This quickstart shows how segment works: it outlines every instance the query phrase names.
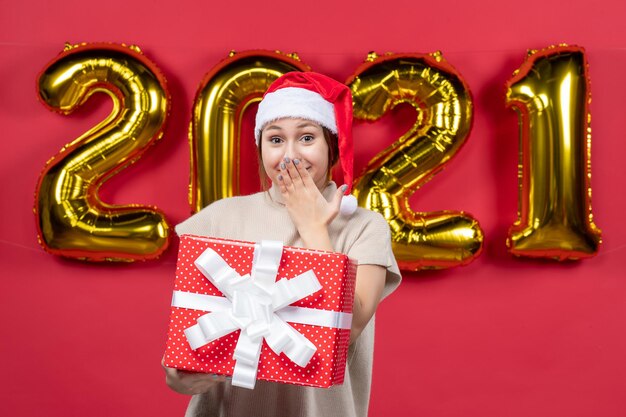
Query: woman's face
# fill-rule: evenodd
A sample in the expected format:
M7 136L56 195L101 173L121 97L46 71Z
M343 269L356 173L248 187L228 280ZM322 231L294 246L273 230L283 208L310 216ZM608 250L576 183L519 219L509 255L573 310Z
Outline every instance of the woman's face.
M261 132L262 162L265 170L272 182L276 182L280 171L279 165L287 156L290 160L299 159L312 177L318 189L322 190L326 186L329 167L328 155L329 149L325 139L322 127L315 122L299 118L284 118L269 123Z

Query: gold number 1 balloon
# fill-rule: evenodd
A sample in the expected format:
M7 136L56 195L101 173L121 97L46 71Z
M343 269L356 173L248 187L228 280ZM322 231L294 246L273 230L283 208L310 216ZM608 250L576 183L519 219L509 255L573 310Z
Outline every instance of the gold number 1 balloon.
M190 199L192 211L196 212L214 201L239 194L239 144L241 133L242 116L249 105L260 100L263 94L273 81L285 73L292 71L306 71L310 69L307 65L301 63L295 54L286 55L279 52L263 51L247 51L239 53L233 53L209 72L204 78L195 97L189 138L191 150Z
M589 105L591 98L586 57L583 48L572 46L557 46L538 51L531 51L526 61L507 83L507 104L518 112L520 125L519 190L518 219L510 230L507 245L512 254L522 256L560 259L578 259L596 255L601 239L601 231L594 225L591 207L590 166L590 154L591 138Z
M424 213L413 212L407 200L416 190L439 172L460 148L470 132L472 121L472 102L469 90L461 76L438 53L431 55L420 54L376 56L372 54L348 82L353 94L355 119L375 121L397 104L407 103L413 106L418 114L415 125L392 145L380 153L368 164L365 174L357 180L353 190L361 206L381 213L391 227L393 250L400 267L405 270L415 270L427 268L447 268L471 262L479 253L482 247L483 233L477 221L467 213L447 211Z
M77 46L70 46L45 67L39 75L37 84L40 99L47 108L67 115L81 106L96 92L106 93L113 100L113 110L106 119L67 145L46 164L37 184L35 212L40 243L47 252L67 257L93 261L111 260L116 261L128 261L152 259L160 255L167 248L169 237L169 226L163 214L154 208L136 205L116 206L104 203L98 198L98 188L108 179L127 166L138 160L147 148L162 136L164 123L169 112L169 97L164 76L138 49L115 44L85 44Z

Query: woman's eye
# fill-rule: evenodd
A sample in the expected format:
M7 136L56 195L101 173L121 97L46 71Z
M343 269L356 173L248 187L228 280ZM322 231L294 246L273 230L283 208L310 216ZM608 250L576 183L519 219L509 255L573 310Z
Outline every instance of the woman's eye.
M281 143L282 139L279 137L271 137L270 140L271 143L276 144Z
M309 142L313 140L314 140L314 136L310 135L305 135L303 136L302 136L301 140L305 142Z

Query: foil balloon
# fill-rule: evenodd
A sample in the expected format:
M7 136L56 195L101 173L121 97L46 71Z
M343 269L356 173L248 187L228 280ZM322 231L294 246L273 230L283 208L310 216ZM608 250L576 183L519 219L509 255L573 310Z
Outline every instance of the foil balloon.
M387 221L391 230L393 251L401 269L409 271L430 268L446 268L469 263L479 255L482 247L483 233L478 223L471 215L461 212L446 211L423 213L412 211L407 199L447 164L465 142L472 125L472 101L469 89L461 76L437 53L430 55L419 54L378 56L372 53L348 82L353 94L355 120L375 121L399 103L408 103L417 111L417 118L413 127L392 145L378 154L367 166L364 174L355 181L354 192L361 206L381 213Z
M594 224L591 206L591 179L590 156L591 137L589 104L591 100L588 69L584 48L561 45L538 51L530 51L526 61L507 83L507 104L515 109L519 116L520 133L519 158L519 190L518 219L510 229L507 244L511 253L519 256L556 259L560 260L586 258L596 254L601 242L601 232Z
M113 102L113 109L108 117L78 138L64 146L59 153L48 161L38 181L35 197L35 213L40 244L50 253L66 257L92 261L126 261L145 260L157 257L168 247L170 228L163 214L154 208L135 205L122 206L106 204L99 199L98 189L109 178L140 158L149 145L161 138L168 113L170 100L164 76L137 48L111 44L83 44L73 46L67 44L64 51L49 63L38 76L37 85L40 100L48 109L67 115L82 105L96 92L107 94Z
M239 143L241 139L241 125L244 112L253 103L260 101L263 94L274 80L287 72L311 70L308 66L300 62L295 54L286 55L279 52L261 51L248 51L237 53L233 52L205 76L195 97L189 135L191 152L190 194L189 198L193 213L214 201L239 194ZM252 132L249 141L253 143Z

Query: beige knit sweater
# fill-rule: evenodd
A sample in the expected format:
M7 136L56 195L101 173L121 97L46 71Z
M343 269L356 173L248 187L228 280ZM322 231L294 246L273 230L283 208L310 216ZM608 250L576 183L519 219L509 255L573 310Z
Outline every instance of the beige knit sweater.
M257 381L255 388L251 390L231 386L229 382L220 384L208 393L194 396L190 402L186 416L237 416L254 417L301 416L338 417L367 416L371 382L374 336L374 317L356 340L350 346L344 384L327 389L298 386L273 382ZM302 241L285 208L278 190L273 188L268 192L263 192L248 196L229 198L215 202L175 227L178 234L191 234L251 241L259 241L264 239L279 240L289 246L302 246ZM390 232L386 222L380 214L359 208L351 217L338 216L329 227L329 234L335 251L345 253L362 264L376 264L388 269L383 297L387 296L399 285L401 277L391 249ZM330 201L336 190L336 186L332 181L322 193Z

